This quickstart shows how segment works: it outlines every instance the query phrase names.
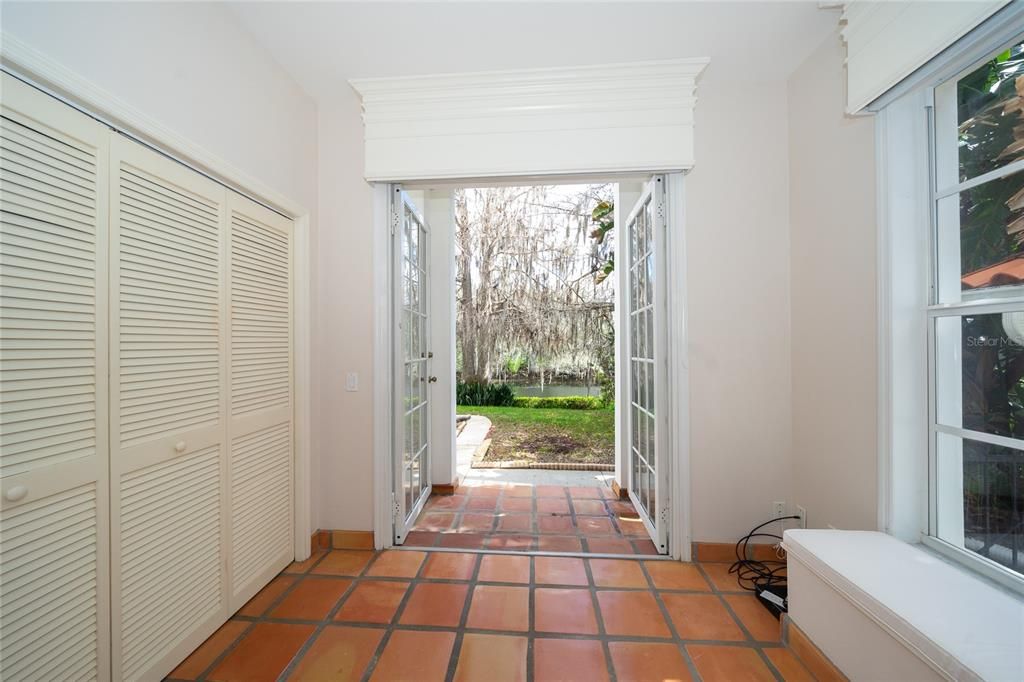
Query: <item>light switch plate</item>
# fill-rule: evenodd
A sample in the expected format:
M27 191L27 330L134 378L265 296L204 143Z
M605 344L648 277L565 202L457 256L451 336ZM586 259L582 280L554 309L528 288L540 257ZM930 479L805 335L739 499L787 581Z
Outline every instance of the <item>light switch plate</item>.
M359 376L357 372L349 372L346 377L346 384L345 386L346 390L351 392L358 391L359 385Z

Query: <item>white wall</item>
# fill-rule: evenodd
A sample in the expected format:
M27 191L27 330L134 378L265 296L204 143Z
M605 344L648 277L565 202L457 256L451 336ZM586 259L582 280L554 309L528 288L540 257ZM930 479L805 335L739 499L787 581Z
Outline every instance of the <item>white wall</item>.
M317 237L317 148L316 105L224 8L208 4L168 4L18 3L0 3L0 24L4 32L15 36L171 130L311 210L311 240L314 251ZM318 524L319 500L311 501L314 525ZM313 323L316 336L316 294L313 290ZM319 374L314 355L312 372L314 383ZM313 476L318 477L318 462L313 459ZM314 411L314 453L317 415Z
M844 52L838 32L823 43L793 74L788 82L792 293L793 484L791 502L806 507L810 527L834 526L847 529L875 529L877 514L877 473L876 234L874 140L874 118L844 116L845 92L842 76Z
M786 91L782 81L746 81L720 71L712 61L699 84L696 114L696 166L686 180L690 351L692 533L695 541L733 541L770 516L773 500L788 500L791 438L789 320L789 253Z
M811 519L844 527L869 527L874 520L873 187L870 122L842 120L841 55L832 38L788 80L771 69L744 70L725 58L713 60L699 83L696 116L696 167L686 182L691 348L693 535L696 540L733 540L767 517L775 499L806 505ZM320 528L372 529L372 370L373 348L372 265L372 191L362 178L362 129L358 101L342 80L315 104L237 23L237 14L209 4L54 5L3 3L3 27L189 139L314 210L314 404L313 523ZM346 373L359 373L359 391L344 391ZM678 56L666 43L664 56ZM415 63L400 69L416 73Z
M696 130L697 166L687 180L688 263L691 293L692 442L694 539L733 540L769 515L772 501L788 499L791 439L789 317L789 252L786 81L755 82L716 70L712 63L699 85ZM324 325L322 403L323 419L322 527L369 530L372 526L372 392L372 301L369 294L372 283L372 193L361 177L362 139L357 99L344 91L328 105L320 105L321 203L320 282ZM342 378L349 370L361 373L361 392L344 392Z
M320 478L313 483L321 490L320 527L326 529L373 530L373 363L374 356L373 265L373 191L363 179L363 144L359 102L354 92L345 87L332 100L320 102L318 127L320 144L319 171L321 229L318 256L321 325L319 343L322 371L319 398L322 419L320 427L321 465ZM359 391L345 391L345 376L351 371L359 374ZM387 354L389 349L376 349Z
M793 441L790 249L789 105L786 79L754 79L711 63L699 83L696 116L696 168L686 179L691 387L692 528L695 541L733 541L770 515L774 500L793 502ZM342 90L320 113L322 238L319 256L324 319L322 405L324 453L321 475L322 528L372 529L372 319L372 193L362 178L362 136L357 99ZM342 377L349 371L360 372L360 393L344 392ZM841 63L827 75L841 82Z

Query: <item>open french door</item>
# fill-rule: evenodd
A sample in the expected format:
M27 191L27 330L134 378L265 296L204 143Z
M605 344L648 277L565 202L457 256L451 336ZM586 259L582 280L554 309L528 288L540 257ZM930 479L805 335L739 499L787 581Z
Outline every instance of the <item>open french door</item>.
M626 220L623 245L627 252L626 290L622 292L627 312L627 333L623 335L628 359L627 376L629 452L628 493L659 552L668 552L669 496L669 471L667 447L667 349L666 320L667 314L666 259L667 216L665 177L658 175L649 180Z
M395 296L392 305L395 332L393 347L394 369L394 410L392 446L394 543L401 545L430 494L430 386L437 378L430 375L432 354L428 349L429 337L429 294L428 265L429 231L423 216L407 193L395 185L391 193L392 254Z

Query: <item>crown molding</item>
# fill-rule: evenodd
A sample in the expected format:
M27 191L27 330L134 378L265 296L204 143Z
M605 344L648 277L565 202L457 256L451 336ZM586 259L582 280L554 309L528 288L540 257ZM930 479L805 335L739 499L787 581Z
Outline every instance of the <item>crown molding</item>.
M693 114L698 77L709 61L697 58L586 66L381 78L365 78L348 81L361 98L366 146L365 175L371 181L570 174L591 172L688 170L693 164Z

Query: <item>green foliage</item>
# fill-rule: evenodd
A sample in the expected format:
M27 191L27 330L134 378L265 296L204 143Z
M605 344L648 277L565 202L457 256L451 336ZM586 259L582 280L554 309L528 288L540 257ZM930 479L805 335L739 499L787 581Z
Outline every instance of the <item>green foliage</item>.
M458 405L457 414L483 415L489 418L495 426L506 426L518 428L539 428L544 427L560 430L579 437L592 436L610 444L614 450L614 410L537 409L512 407L474 407Z
M608 373L604 372L599 373L597 379L601 389L600 396L600 400L602 407L610 407L614 405L615 399L615 386L614 371Z
M603 407L601 399L596 397L586 396L549 396L547 397L515 397L512 402L512 407L529 408L587 410L599 409Z
M508 356L505 363L508 374L515 376L526 365L527 357L520 351L515 351Z
M510 406L515 398L513 389L510 385L503 383L490 384L485 382L472 381L468 382L458 382L456 388L456 401L458 405L479 406Z
M1008 105L1017 98L1017 83L1024 74L1024 44L1018 44L962 78L957 85L960 179L973 178L1024 157L1021 129L1024 118L1020 111ZM1018 231L1009 229L1010 225L1022 215L1014 198L1021 189L1019 177L1010 176L1001 180L991 181L963 193L960 200L961 254L962 272L969 273L1024 252L1022 236Z
M590 235L600 246L604 245L606 236L614 227L614 203L610 201L601 201L592 212L592 222L597 225ZM594 281L599 284L609 277L614 270L614 252L604 249L606 260L604 264L599 267Z

